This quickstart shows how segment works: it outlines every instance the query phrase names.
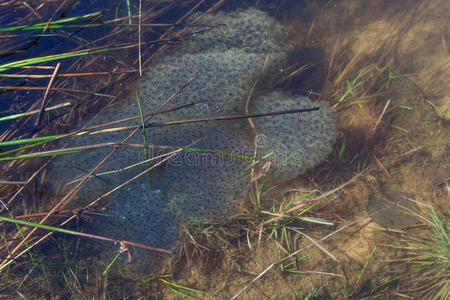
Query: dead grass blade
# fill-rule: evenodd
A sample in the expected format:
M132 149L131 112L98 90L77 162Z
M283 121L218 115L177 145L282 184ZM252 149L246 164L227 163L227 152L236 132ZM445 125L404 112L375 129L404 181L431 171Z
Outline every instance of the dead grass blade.
M37 223L11 218L0 216L0 221L8 222L42 229L51 231L52 232L56 232L78 236L83 237L100 240L116 243L119 243L133 246L149 250L170 254L173 252L171 251L156 247L146 245L129 241L123 240L119 240L112 238L85 233L66 229Z
M237 299L240 295L248 289L256 282L267 274L271 270L275 267L291 259L293 259L300 253L314 246L318 243L320 243L330 238L336 234L346 229L362 222L380 213L397 205L400 201L385 207L373 213L356 220L345 225L329 234L318 240L309 244L306 246L297 250L289 255L284 257L278 261L274 262L267 267L261 272L236 294L230 299L232 300Z

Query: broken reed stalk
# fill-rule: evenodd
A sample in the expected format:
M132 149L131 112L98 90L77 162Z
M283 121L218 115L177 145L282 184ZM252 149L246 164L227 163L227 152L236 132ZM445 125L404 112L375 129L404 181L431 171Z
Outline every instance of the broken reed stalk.
M314 108L300 109L279 111L263 113L254 114L250 115L229 115L210 117L191 119L180 120L163 122L151 123L147 123L144 128L158 127L178 125L203 122L220 121L229 121L243 119L247 119L263 117L280 115L300 113L316 111L320 108L316 107ZM78 135L87 134L91 135L96 134L116 132L125 131L142 128L142 125L135 125L133 126L127 126L123 127L111 128L90 132L86 131ZM126 119L137 119L140 117L138 116ZM108 125L101 124L102 128L103 127ZM119 121L123 122L122 120Z
M147 124L146 127L156 127L185 124L202 122L226 120L237 120L242 119L257 118L261 117L281 115L299 113L315 111L319 110L319 107L313 107L315 108L310 108L290 110L278 111L272 112L262 113L247 115L227 115L223 116L209 117L193 119L181 120L164 122L152 123Z
M102 93L93 92L74 89L62 88L53 87L52 89L51 87L51 91L65 92L70 93L74 93L85 94L102 97L113 98L115 96ZM44 87L36 87L16 86L0 86L0 88L8 90L31 90L29 91L36 90L45 90L48 88Z
M122 243L126 245L129 245L145 249L159 252L169 254L173 252L162 248L155 247L129 241L123 240L119 240L102 236L81 232L66 229L42 224L39 224L27 221L0 216L0 221L8 222L17 224L22 225L29 226L46 230L78 236L83 237L105 241L116 243Z
M24 215L18 216L14 216L14 219L18 220L31 219L35 218L44 217L49 212L43 212L41 213L35 213ZM73 210L69 209L68 210L64 210L58 211L53 214L53 216L74 215L79 215L79 213L77 213L77 210ZM90 211L82 211L83 214L88 214L92 212L94 215L94 212Z
M219 0L218 2L199 16L193 20L192 24L196 24L199 21L206 15L216 10L227 1L225 0ZM180 24L196 10L205 0L200 0L197 4L182 17L174 24ZM144 61L143 65L147 65L150 61L154 59L157 54L161 51L165 51L166 50L171 46L166 44L167 45L164 45L156 51L145 61ZM168 29L160 38L164 38L170 34L176 27L173 26ZM186 32L187 28L184 28L179 32L173 36L176 38L182 37L185 32ZM152 48L148 49L146 50L148 51ZM136 61L133 63L136 64Z
M55 67L54 70L47 87L45 91L44 97L43 97L39 111L35 124L36 128L37 127L40 125L43 113L44 113L45 106L46 106L49 93L50 90L53 85L55 79L61 64L62 63L58 62Z

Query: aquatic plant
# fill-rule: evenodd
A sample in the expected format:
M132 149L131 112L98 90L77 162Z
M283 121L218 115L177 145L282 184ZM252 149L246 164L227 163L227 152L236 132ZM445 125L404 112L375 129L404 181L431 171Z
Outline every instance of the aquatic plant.
M402 293L411 294L415 296L419 296L424 299L447 299L450 295L450 226L448 222L448 216L438 214L432 203L425 204L419 203L422 207L422 211L413 213L421 222L425 229L423 232L419 232L413 228L402 230L389 230L400 238L400 245L392 244L390 246L404 251L404 257L394 261L401 263L407 262L409 271L403 275L402 281L409 283L400 285L400 289Z

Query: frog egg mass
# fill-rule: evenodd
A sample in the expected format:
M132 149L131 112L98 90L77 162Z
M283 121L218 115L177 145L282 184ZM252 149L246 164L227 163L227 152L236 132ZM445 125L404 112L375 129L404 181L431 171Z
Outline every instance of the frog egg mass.
M252 8L229 13L219 13L204 17L202 24L226 24L194 36L156 58L136 84L136 89L124 99L111 107L107 107L89 126L140 115L135 92L139 95L144 113L153 112L196 74L194 81L171 101L164 109L174 108L204 100L204 105L197 105L154 116L150 122L162 122L245 113L246 102L256 81L255 97L250 101L249 114L318 107L318 111L253 118L254 131L247 120L214 121L146 128L146 141L155 146L147 151L137 147L120 148L83 186L77 197L87 203L157 163L157 160L130 167L146 159L165 155L181 146L212 151L180 151L165 163L130 183L108 199L111 204L107 216L96 218L92 227L95 233L158 247L172 248L179 237L180 223L192 220L223 220L236 213L250 180L248 171L251 161L241 158L242 155L252 157L255 151L262 156L270 152L275 158L274 171L268 174L268 181L279 182L293 179L323 161L331 151L338 135L332 111L325 103L315 103L309 98L277 91L261 95L271 75L285 66L292 48L286 41L285 30L281 24L264 12ZM111 147L74 154L59 156L53 162L49 174L50 182L66 183L82 177L110 153ZM73 139L71 146L93 145L104 142L120 142L129 135L128 131L79 136ZM143 144L142 131L138 131L127 143ZM140 119L119 124L121 126L140 125ZM263 137L263 143L254 143L258 137Z

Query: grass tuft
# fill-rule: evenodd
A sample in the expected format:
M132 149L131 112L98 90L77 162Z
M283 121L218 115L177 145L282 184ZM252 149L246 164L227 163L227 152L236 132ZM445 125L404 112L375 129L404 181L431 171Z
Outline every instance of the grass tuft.
M413 229L401 231L396 231L400 236L400 242L404 245L399 248L404 250L406 257L398 261L407 261L411 270L407 276L407 289L406 291L422 299L448 299L450 296L450 238L449 240L450 226L448 216L439 215L432 204L428 202L427 207L428 213L416 213L420 220L424 223L425 231L418 232Z

